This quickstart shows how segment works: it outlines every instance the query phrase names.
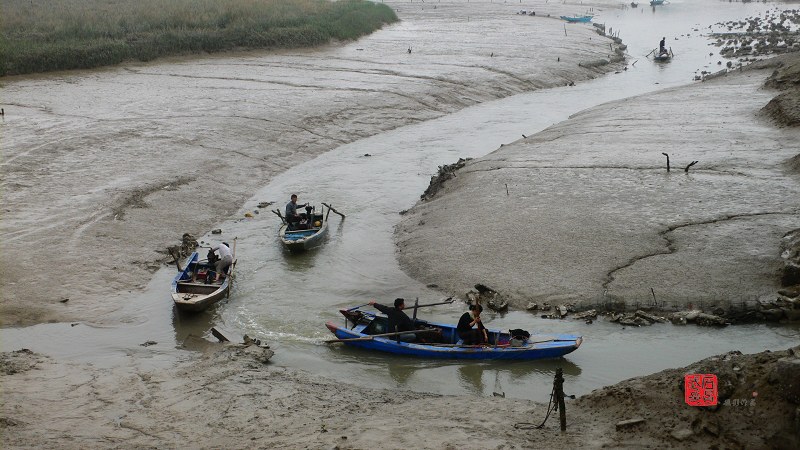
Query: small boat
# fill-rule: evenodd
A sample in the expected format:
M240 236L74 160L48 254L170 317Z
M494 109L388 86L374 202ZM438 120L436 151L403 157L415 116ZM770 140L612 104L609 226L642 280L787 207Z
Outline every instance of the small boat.
M634 2L631 2L630 5L632 8L636 8L638 7L638 3Z
M279 230L279 237L285 248L292 252L299 252L307 250L320 244L327 233L328 229L328 216L333 209L328 205L324 203L319 213L314 213L314 207L310 206L306 207L306 219L302 222L295 224L289 224L285 220ZM327 206L327 214L325 211Z
M650 5L653 6L663 5L665 4L665 0L650 0Z
M326 326L343 344L388 353L438 359L516 360L531 360L557 358L576 350L582 344L582 337L570 335L533 336L525 340L512 339L510 333L487 329L490 343L481 345L463 345L457 334L455 326L416 320L417 326L424 329L417 332L419 342L404 342L399 340L396 333L385 333L388 322L386 317L353 308L339 311L346 317L343 327L328 321Z
M580 16L577 15L573 16L560 16L561 19L572 23L586 23L591 21L593 17L592 15L582 15Z
M668 51L661 52L659 53L657 49L653 51L654 56L653 57L654 61L659 62L667 62L671 60L674 55L671 49Z
M236 263L235 258L228 270L228 274L219 282L212 281L215 276L214 265L208 262L199 260L199 253L195 251L189 256L184 267L172 281L172 298L177 308L186 311L201 311L206 309L224 298L229 296L230 292L233 269Z

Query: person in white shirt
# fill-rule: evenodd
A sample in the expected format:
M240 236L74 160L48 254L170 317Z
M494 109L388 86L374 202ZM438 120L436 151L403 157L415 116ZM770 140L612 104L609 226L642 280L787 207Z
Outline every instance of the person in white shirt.
M218 253L220 258L215 264L216 271L216 275L215 282L218 282L225 274L228 268L232 263L232 254L228 244L223 242L211 246L211 250Z

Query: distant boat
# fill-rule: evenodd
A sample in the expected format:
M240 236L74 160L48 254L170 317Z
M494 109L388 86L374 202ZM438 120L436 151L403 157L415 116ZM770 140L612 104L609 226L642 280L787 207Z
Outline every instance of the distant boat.
M591 21L593 17L592 15L583 15L581 16L576 15L572 16L560 16L561 19L572 23L586 23Z
M653 53L654 55L654 61L659 62L667 62L671 60L674 55L671 49L667 51L661 52L659 53L657 49L654 49Z
M634 2L631 2L630 5L632 8L636 8L638 7L638 3Z
M665 0L651 0L650 3L651 6L663 5L665 2Z

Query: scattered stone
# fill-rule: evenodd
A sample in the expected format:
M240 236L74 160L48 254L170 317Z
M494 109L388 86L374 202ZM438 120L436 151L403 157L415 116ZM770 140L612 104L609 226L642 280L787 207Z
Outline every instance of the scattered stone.
M596 318L598 314L596 310L595 309L591 309L577 314L572 317L577 320L592 319Z
M220 229L215 229L210 232L213 234L221 234L222 232L222 230Z
M629 428L638 424L643 423L647 420L643 418L634 418L632 419L624 420L617 423L616 425L616 429L618 430L626 428Z
M635 311L635 316L645 320L649 322L650 324L658 322L659 323L667 323L667 318L652 315L640 310Z
M67 298L63 298L59 301L62 303L65 303L69 301L71 299Z
M779 391L783 398L795 404L800 405L800 357L796 356L792 356L779 359L776 364L770 377L778 382L780 388Z
M508 301L500 294L493 289L481 284L475 284L475 290L467 293L467 298L474 304L482 304L497 312L503 312L508 310Z
M526 310L531 311L539 310L537 309L539 308L538 304L531 302L530 301L526 307Z
M445 182L450 179L456 177L456 171L464 167L468 161L473 158L460 159L455 163L448 165L439 166L438 173L432 177L428 187L421 196L421 200L426 201L432 199L440 189L441 190Z
M677 430L673 430L670 434L673 438L679 441L683 441L687 439L693 435L693 431L690 429L681 429Z

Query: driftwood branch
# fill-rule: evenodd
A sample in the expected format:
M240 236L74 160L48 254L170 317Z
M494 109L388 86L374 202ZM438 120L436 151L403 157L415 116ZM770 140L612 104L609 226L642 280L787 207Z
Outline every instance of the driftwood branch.
M698 163L698 161L693 161L688 165L686 166L685 171L687 174L688 172L690 167L691 167Z
M211 330L212 335L217 338L220 342L229 342L231 341L215 328L212 327Z
M275 210L270 210L279 217L280 217L283 223L286 223L286 221L285 219L278 209L273 209Z

